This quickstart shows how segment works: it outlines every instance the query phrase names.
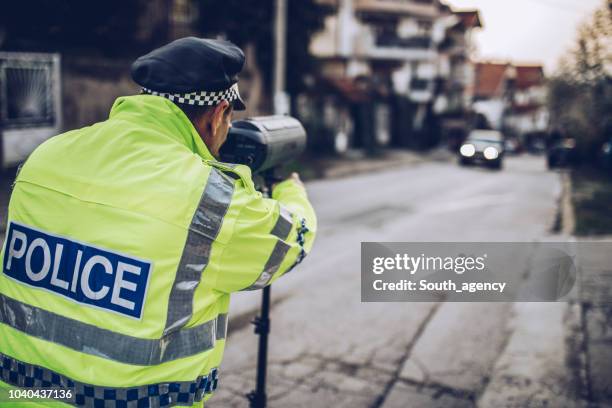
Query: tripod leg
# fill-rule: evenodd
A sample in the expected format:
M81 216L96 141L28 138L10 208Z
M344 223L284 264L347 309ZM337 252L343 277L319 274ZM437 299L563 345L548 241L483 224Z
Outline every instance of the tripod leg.
M262 295L262 301L261 314L252 322L255 326L255 331L259 336L259 342L257 368L256 389L247 396L249 400L251 408L265 408L267 403L266 386L267 362L267 355L268 335L270 328L269 310L270 302L270 286L266 286L263 290Z
M270 330L270 322L269 315L271 287L269 285L263 288L262 297L262 303L260 316L256 317L252 323L255 325L255 333L259 335L259 341L257 367L256 389L247 395L250 404L250 408L265 408L267 404L266 386L268 334ZM266 197L270 196L275 179L274 174L274 169L268 169L264 175L264 188L263 193Z

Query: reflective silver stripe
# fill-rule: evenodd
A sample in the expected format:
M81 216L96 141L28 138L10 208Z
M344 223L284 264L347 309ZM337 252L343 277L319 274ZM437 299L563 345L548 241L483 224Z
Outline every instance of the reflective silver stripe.
M243 290L255 290L264 288L269 283L273 276L278 270L286 255L290 248L290 245L281 240L278 240L259 277L253 285Z
M234 184L227 176L215 168L211 168L211 172L199 203L191 222L184 249L170 294L164 333L166 335L180 329L191 319L193 311L193 301L194 293L200 281L202 272L208 263L212 244L220 231L223 220L232 199Z
M219 314L217 318L217 322L216 339L219 340L224 339L226 338L227 330L227 314Z
M287 210L284 206L280 205L280 210L278 219L276 223L271 232L271 234L283 240L286 240L291 230L293 225L293 221L291 213Z
M10 385L25 388L57 388L72 389L72 395L66 402L70 404L82 407L93 408L100 406L119 406L134 407L143 405L150 408L192 405L196 402L201 401L204 395L213 393L218 385L218 369L213 367L208 374L199 376L193 381L181 381L142 385L118 388L101 386L79 382L59 373L44 367L20 361L0 352L0 380Z
M169 361L194 355L213 348L217 337L217 319L212 320L198 326L183 329L158 339L144 339L122 334L81 322L26 304L0 294L0 322L8 325L26 334L48 341L65 346L76 351L128 364L145 366L154 365ZM225 321L226 317L219 319Z
M266 286L278 270L286 254L291 247L283 241L288 237L293 225L292 215L286 208L281 205L278 219L271 232L271 234L279 238L275 246L260 275L254 283L243 291L257 290Z

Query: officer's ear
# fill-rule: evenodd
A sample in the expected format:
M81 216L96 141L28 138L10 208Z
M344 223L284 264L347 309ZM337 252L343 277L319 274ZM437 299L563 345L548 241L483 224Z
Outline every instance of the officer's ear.
M227 100L223 100L218 104L214 108L212 113L211 122L213 129L217 129L221 125L222 121L226 118L226 114L231 107L231 106Z

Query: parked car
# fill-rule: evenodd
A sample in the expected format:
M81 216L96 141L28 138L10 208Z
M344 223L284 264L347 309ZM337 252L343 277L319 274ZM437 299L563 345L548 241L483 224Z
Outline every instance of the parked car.
M519 154L521 151L521 145L519 141L516 137L512 137L514 138L507 138L504 143L504 154Z
M553 143L547 152L547 163L549 169L569 166L576 164L577 160L576 141L572 138L564 138Z
M524 135L524 144L525 148L528 153L538 155L546 153L547 149L547 141L552 139L550 136L543 132L532 132Z
M462 165L467 165L480 163L494 168L501 169L503 164L504 148L504 138L501 132L493 130L473 130L465 141L461 146L459 150L459 163Z
M601 147L599 154L599 161L602 168L611 172L612 168L612 138L608 139Z

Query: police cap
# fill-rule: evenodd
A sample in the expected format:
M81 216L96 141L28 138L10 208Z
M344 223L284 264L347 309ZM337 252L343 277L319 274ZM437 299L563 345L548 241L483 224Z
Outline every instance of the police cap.
M145 93L161 96L167 98L176 103L190 105L213 106L224 100L231 102L236 110L245 110L245 105L238 91L238 75L244 66L245 56L241 49L229 41L186 37L174 41L145 55L140 57L132 64L131 71L132 77L136 83L142 86Z

